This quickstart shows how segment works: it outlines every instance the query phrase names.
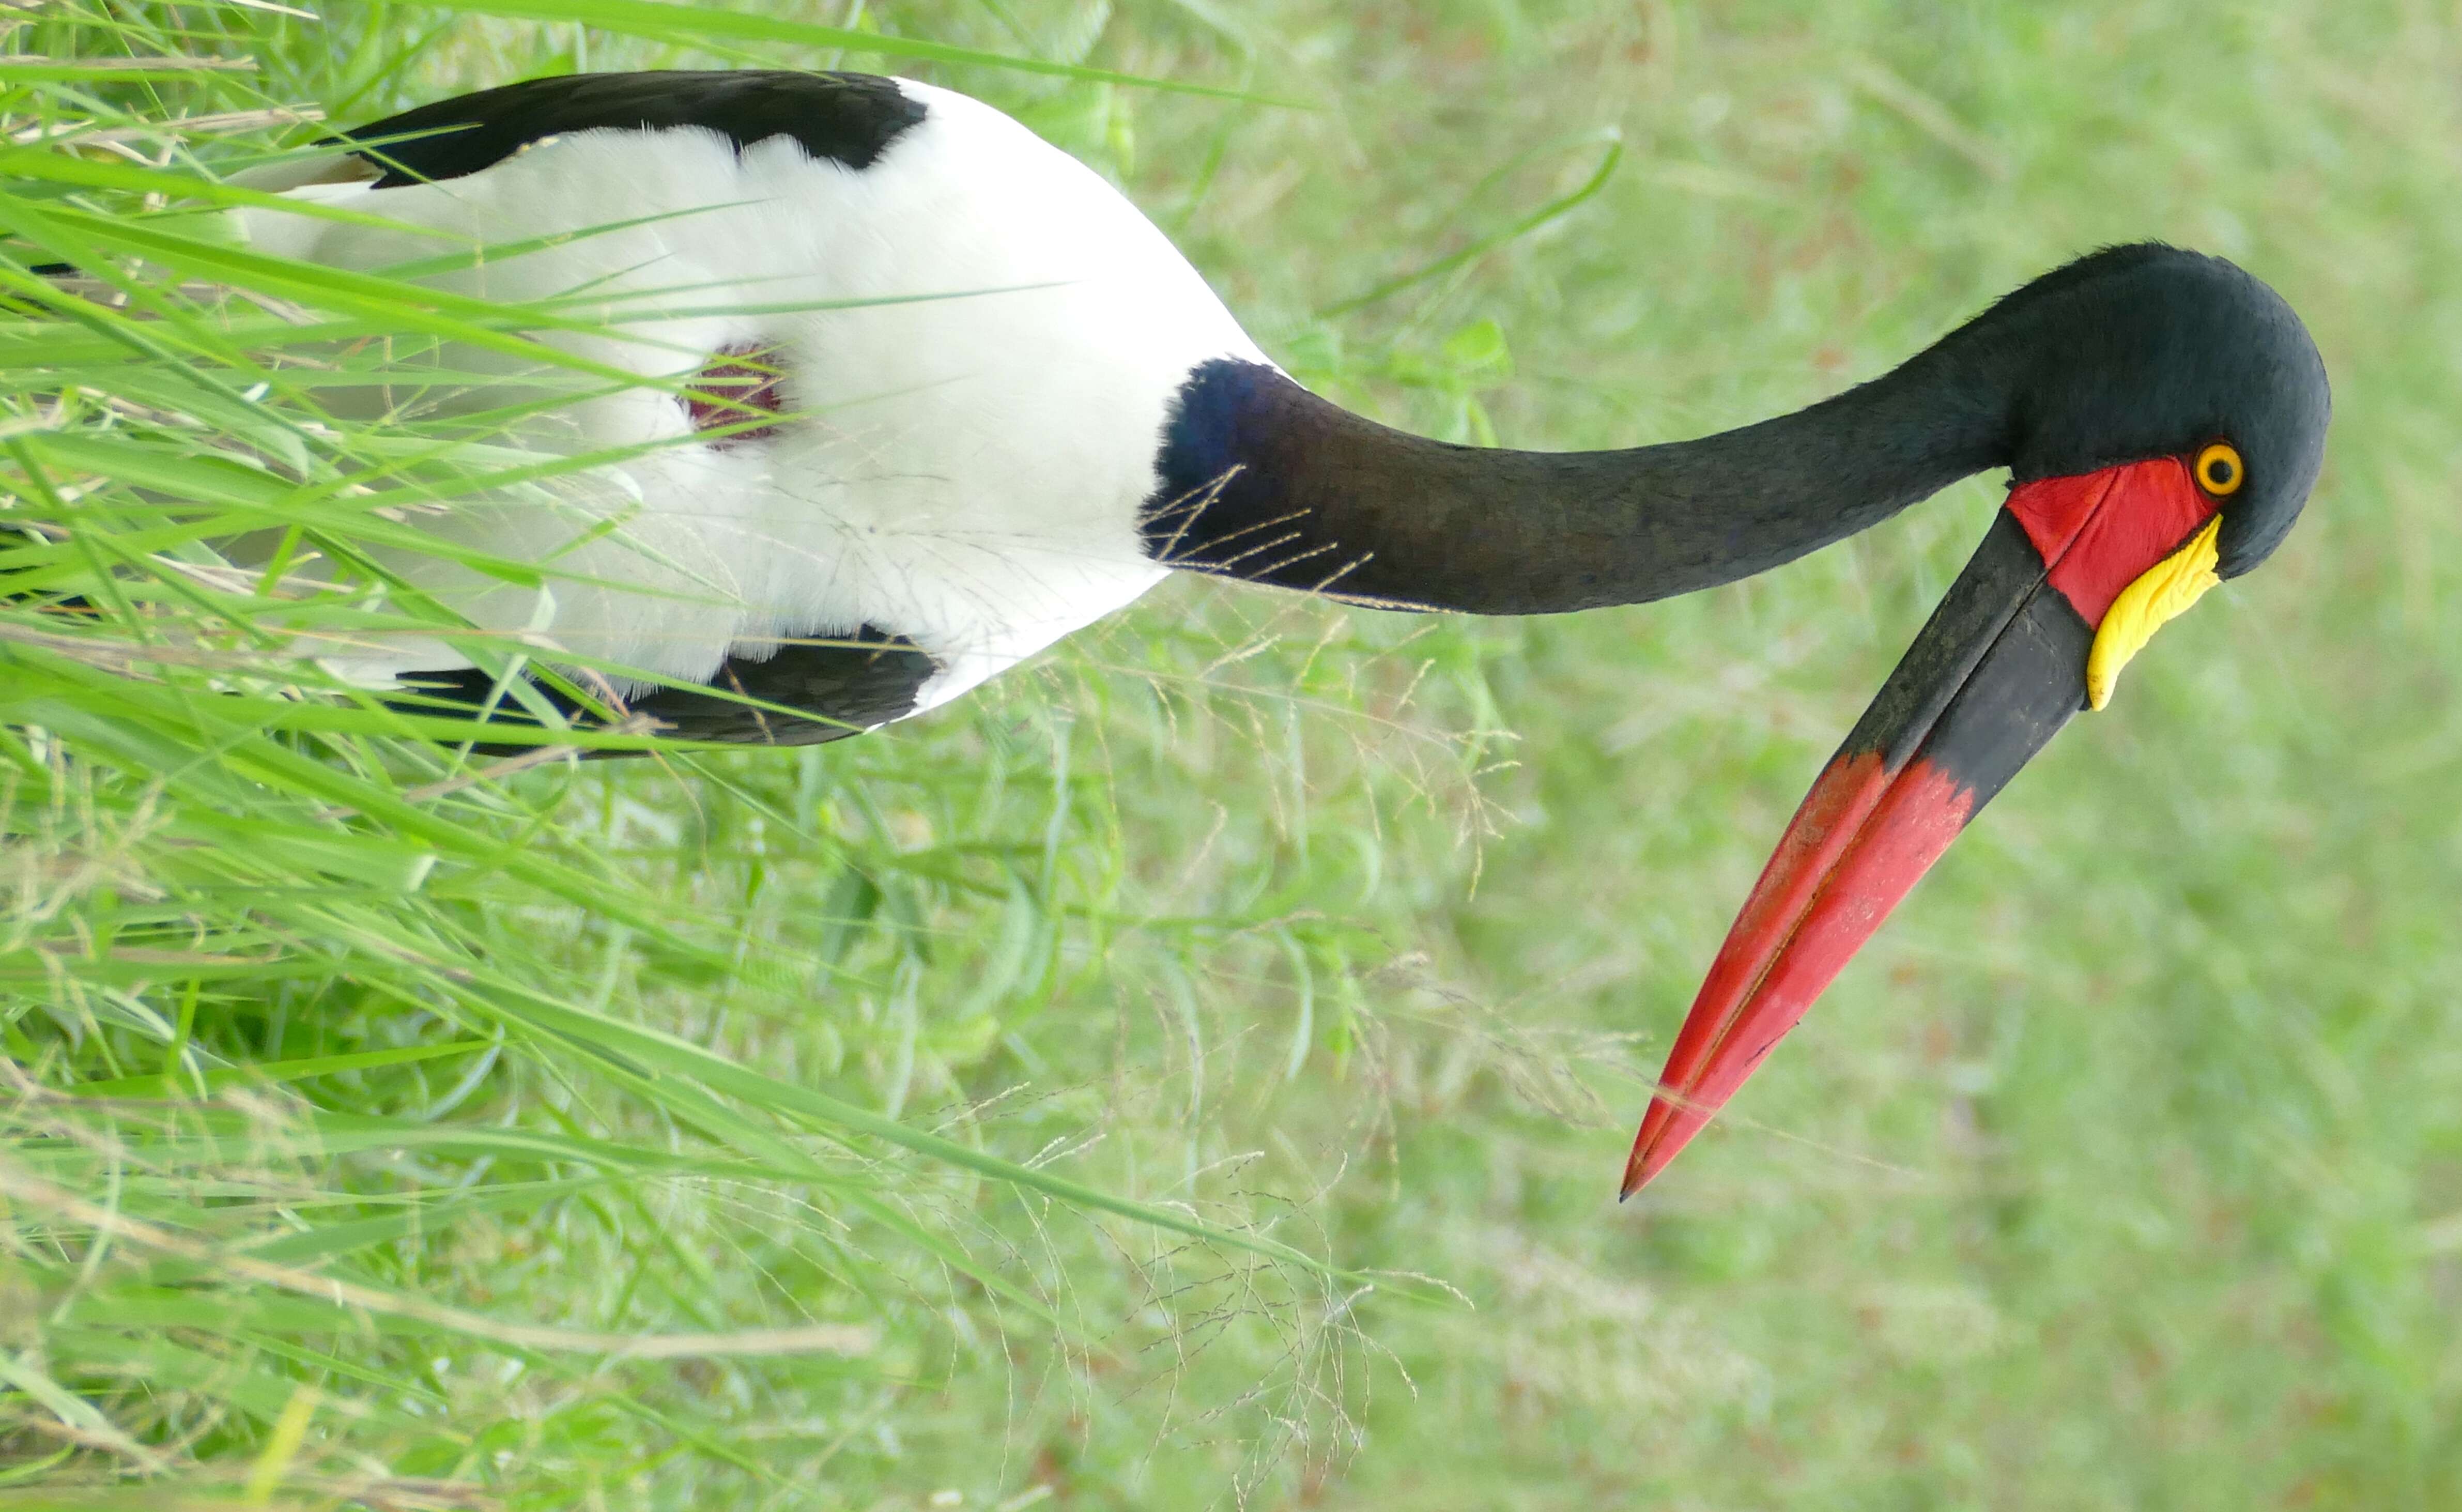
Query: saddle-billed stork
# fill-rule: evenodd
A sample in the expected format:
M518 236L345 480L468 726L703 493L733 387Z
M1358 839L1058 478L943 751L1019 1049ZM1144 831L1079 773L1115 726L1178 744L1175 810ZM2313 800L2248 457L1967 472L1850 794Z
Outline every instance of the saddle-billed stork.
M2154 244L2099 250L2024 285L1889 373L1798 412L1695 441L1574 455L1465 447L1411 437L1345 412L1296 384L1259 350L1169 242L1104 180L983 102L916 82L850 75L721 71L546 77L429 105L348 133L341 153L257 171L241 182L391 223L249 209L243 220L259 248L361 270L428 263L427 282L471 295L605 310L616 324L538 337L658 381L578 396L528 422L532 444L612 455L551 501L460 502L429 528L489 553L553 564L551 596L430 556L389 562L473 625L642 672L609 691L683 736L789 745L832 738L928 710L1135 597L1176 568L1403 609L1536 615L1652 600L1741 579L1844 538L1973 473L2008 468L2008 499L1978 550L1805 800L1739 917L1678 1037L1627 1167L1626 1195L1655 1175L1723 1103L1974 814L2081 707L2102 708L2127 660L2209 587L2260 564L2291 529L2320 470L2329 402L2324 368L2300 320L2271 289L2225 261ZM334 659L431 697L476 699L494 681L448 637Z

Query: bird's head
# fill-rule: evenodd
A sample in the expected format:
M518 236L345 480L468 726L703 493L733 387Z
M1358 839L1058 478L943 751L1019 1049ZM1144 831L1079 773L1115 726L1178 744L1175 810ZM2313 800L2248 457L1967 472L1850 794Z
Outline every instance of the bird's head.
M2261 563L2282 540L2302 508L2320 469L2330 403L2324 366L2301 320L2273 290L2227 261L2149 243L2106 249L2056 270L2007 296L1935 349L2006 373L2013 490L2025 490L2058 479L2094 477L2125 465L2180 460L2216 515L2219 576L2234 577Z
M2301 321L2274 291L2227 262L2162 246L2129 246L2094 253L2022 287L1908 365L1942 402L1988 406L1989 464L2010 467L2009 495L1989 534L1802 806L1732 928L1674 1048L1626 1171L1627 1196L1656 1174L1728 1098L1978 810L2080 709L2105 707L2124 664L2215 583L2264 562L2296 522L2319 473L2330 403L2323 365Z

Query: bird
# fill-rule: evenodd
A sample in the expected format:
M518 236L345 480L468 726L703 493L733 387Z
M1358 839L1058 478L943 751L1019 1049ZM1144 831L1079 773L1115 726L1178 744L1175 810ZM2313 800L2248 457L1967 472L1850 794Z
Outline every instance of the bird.
M243 174L242 233L258 252L365 272L396 270L442 292L571 313L537 341L635 380L578 390L524 420L520 443L597 461L517 498L459 500L419 526L453 551L395 551L385 567L466 620L471 634L329 648L328 661L428 708L644 716L672 736L774 745L835 740L934 709L1183 571L1399 611L1536 616L1660 600L1760 573L1878 524L1962 478L2006 469L2008 493L1978 549L1806 795L1717 953L1674 1045L1624 1171L1624 1197L1657 1176L1725 1102L1970 820L2079 711L2106 705L2124 665L2203 593L2265 562L2297 521L2320 475L2331 405L2325 367L2300 315L2268 285L2227 260L2150 241L2091 250L2015 289L1890 370L1795 412L1687 441L1572 454L1448 444L1383 426L1314 395L1272 361L1164 235L1106 180L988 104L939 86L862 74L742 70L554 76L426 104ZM473 406L504 400L484 379L536 381L501 354L469 353ZM551 574L518 583L464 565L471 551L547 564ZM599 692L532 675L566 656ZM523 671L486 654L509 637L532 650Z

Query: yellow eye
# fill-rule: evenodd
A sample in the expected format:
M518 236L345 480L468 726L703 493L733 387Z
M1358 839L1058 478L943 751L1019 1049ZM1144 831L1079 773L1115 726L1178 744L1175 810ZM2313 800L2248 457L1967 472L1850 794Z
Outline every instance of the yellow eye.
M2240 454L2227 443L2215 443L2205 447L2196 458L2193 468L2197 482L2209 494L2219 497L2231 495L2242 486L2245 470Z

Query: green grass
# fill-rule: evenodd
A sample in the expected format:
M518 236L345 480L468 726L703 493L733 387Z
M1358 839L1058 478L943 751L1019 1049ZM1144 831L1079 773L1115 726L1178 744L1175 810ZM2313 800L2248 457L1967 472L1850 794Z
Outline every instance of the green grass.
M0 1506L1192 1507L2446 1508L2462 1496L2462 845L2461 477L2462 32L2419 6L1375 3L763 5L749 14L1230 92L1241 99L771 35L586 33L542 7L331 5L317 25L257 10L84 3L18 26L17 54L253 58L256 70L107 77L0 59L9 127L323 104L342 119L542 70L732 58L911 71L983 94L1121 180L1296 373L1364 410L1441 435L1556 447L1659 440L1761 417L1881 369L2009 285L2096 244L2156 235L2239 258L2305 313L2337 382L2333 450L2310 515L2276 561L2183 619L1979 821L1714 1131L1631 1205L1612 1187L1662 1046L1788 810L1981 531L1989 479L1769 578L1686 601L1551 621L1413 620L1189 580L928 720L830 748L495 770L341 696L293 697L278 634L433 618L377 583L319 603L216 573L211 542L274 519L338 558L397 528L376 506L483 482L486 436L358 423L316 428L315 337L515 338L540 312L390 312L313 274L281 292L337 325L307 332L204 291L65 328L26 306L0 324L1 564L26 594L1 610ZM175 210L140 222L139 162L33 143L6 162L5 232L67 250L127 235L248 284ZM300 130L123 142L188 190Z

